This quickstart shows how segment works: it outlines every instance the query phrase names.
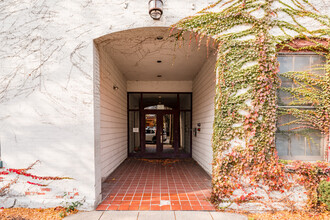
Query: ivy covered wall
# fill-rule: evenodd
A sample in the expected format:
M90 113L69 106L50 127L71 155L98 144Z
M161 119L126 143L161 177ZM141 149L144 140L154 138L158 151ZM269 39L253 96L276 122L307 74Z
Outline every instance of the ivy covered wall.
M325 170L322 174L313 176L313 181L304 177L311 176L303 172L323 167L324 170L328 166L321 163L319 166L310 165L302 167L298 162L291 166L300 174L293 178L288 176L285 166L279 162L275 145L276 120L279 113L277 109L277 92L281 83L278 73L279 69L277 58L278 51L285 48L291 51L304 50L312 51L329 57L329 17L320 14L307 0L293 0L289 1L271 0L258 1L252 0L234 0L224 1L220 0L201 11L197 15L185 18L173 26L181 30L176 36L179 40L185 31L192 30L195 34L190 36L190 41L194 38L201 41L206 36L208 43L212 37L218 43L217 62L215 69L216 79L215 114L213 140L213 196L214 202L228 205L251 201L257 201L262 207L266 203L273 204L277 201L278 205L269 205L272 209L276 206L284 208L288 206L283 201L291 202L295 200L294 196L301 196L303 202L307 200L303 195L308 194L310 200L315 200L315 187L322 178L326 178L329 174L329 170ZM297 73L287 73L281 75L314 84L303 88L314 94L307 96L315 99L310 101L317 106L317 110L312 112L297 109L283 110L286 114L293 114L302 126L310 125L315 129L320 129L329 139L329 60L326 65L318 68L326 68L326 74L316 84L312 82L313 75L308 79ZM303 39L309 42L308 46L300 48L291 44L297 38ZM315 28L309 29L303 25L307 20L316 23ZM302 179L308 180L303 189L299 183ZM300 92L299 96L306 96L303 90L295 90L290 92ZM318 90L309 91L311 86L319 86ZM326 39L321 41L316 39Z

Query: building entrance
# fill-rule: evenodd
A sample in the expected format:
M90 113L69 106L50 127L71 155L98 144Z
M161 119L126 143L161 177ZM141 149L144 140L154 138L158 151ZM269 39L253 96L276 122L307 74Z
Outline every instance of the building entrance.
M128 93L128 120L129 124L128 129L128 134L129 138L128 145L129 156L152 158L176 158L191 157L191 93Z

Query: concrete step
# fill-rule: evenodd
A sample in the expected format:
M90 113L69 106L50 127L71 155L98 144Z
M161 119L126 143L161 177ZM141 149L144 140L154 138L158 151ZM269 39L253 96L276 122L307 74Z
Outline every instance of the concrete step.
M243 215L232 213L219 212L211 211L93 211L89 212L80 212L74 215L69 216L63 219L68 220L127 220L196 220L247 220L248 218Z

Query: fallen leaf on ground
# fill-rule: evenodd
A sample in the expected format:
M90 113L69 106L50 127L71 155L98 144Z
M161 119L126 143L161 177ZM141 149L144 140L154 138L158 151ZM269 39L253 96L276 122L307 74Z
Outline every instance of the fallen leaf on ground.
M278 211L280 212L270 213L271 212L259 213L249 214L248 217L249 220L330 220L330 213L329 211L321 212L313 212L299 211L295 212L285 211Z
M49 208L45 209L37 208L9 208L1 209L0 212L0 219L3 220L60 220L64 217L78 212L76 209L75 211L68 213L66 212L64 207L56 207L54 208Z

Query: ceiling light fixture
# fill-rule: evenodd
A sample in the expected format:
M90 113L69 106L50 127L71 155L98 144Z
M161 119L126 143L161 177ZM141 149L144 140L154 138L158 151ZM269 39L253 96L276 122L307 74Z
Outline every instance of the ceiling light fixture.
M163 13L163 1L161 0L150 0L149 3L149 13L150 17L154 19L155 20L159 20L161 17Z

